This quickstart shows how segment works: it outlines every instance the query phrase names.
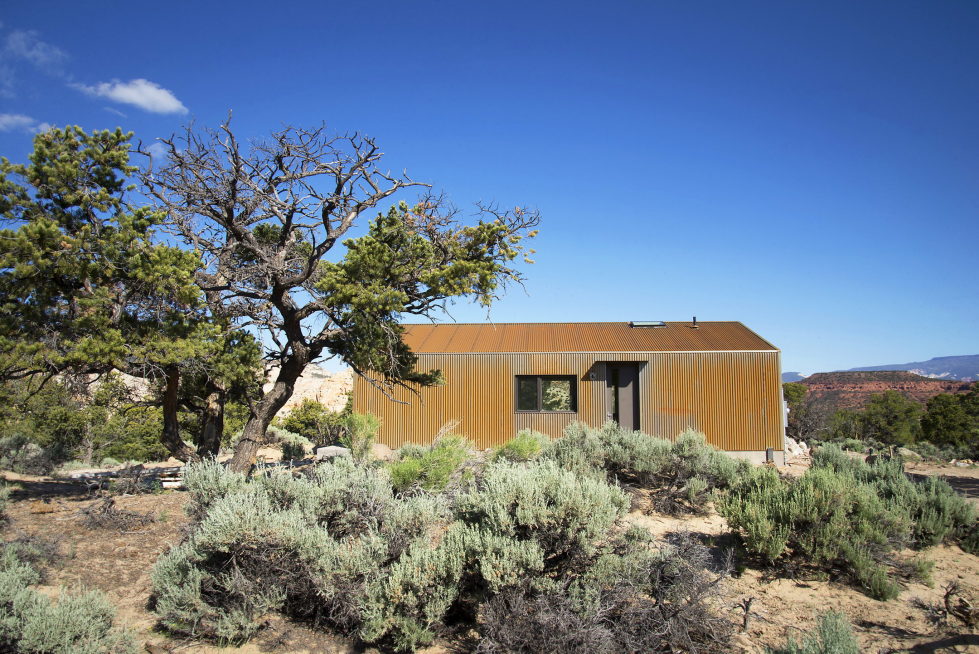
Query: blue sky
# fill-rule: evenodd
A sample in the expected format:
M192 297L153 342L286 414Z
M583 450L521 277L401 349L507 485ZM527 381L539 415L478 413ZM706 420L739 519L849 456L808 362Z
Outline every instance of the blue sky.
M979 2L604 2L369 2L220 3L42 2L6 1L0 17L0 154L21 162L30 150L31 132L47 124L129 129L147 143L189 122L215 127L232 108L238 135L258 137L286 123L374 135L387 154L390 167L436 185L463 209L478 200L536 207L544 217L525 291L515 287L492 310L494 321L740 320L783 349L783 369L810 372L979 352L979 303L974 283L979 232ZM460 305L451 312L456 321L483 321L484 310Z

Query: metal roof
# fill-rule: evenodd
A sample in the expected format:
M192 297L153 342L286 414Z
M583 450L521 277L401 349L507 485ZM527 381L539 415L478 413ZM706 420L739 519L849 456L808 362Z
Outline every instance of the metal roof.
M488 323L406 324L405 342L415 353L462 353L647 352L732 351L778 351L775 347L739 322L698 322L695 328L691 322L667 322L664 327L633 327L627 322L585 323Z

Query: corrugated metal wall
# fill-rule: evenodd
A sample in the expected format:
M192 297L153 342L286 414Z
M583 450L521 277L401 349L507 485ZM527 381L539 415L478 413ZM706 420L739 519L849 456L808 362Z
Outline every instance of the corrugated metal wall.
M373 413L383 419L379 440L394 449L408 442L428 443L447 422L460 421L454 432L467 437L482 449L502 444L522 428L532 428L556 438L575 419L597 426L607 419L607 393L604 362L640 362L640 429L649 434L672 438L689 426L705 433L711 443L725 450L760 451L770 447L782 451L783 419L779 352L616 353L419 354L418 370L442 369L447 383L443 386L419 390L418 396L399 388L393 395L405 404L395 403L360 377L354 379L354 411ZM516 375L574 375L577 379L578 413L515 413L515 379Z

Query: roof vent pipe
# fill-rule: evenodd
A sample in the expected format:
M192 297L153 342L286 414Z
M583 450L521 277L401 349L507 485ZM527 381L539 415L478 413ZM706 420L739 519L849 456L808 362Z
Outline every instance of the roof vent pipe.
M697 320L696 316L693 316L692 324L692 328L695 329L699 328L698 327Z

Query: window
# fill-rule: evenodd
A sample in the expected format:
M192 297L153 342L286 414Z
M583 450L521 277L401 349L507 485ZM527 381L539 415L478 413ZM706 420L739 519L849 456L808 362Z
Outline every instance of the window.
M516 410L523 412L576 412L576 389L574 376L516 376Z

